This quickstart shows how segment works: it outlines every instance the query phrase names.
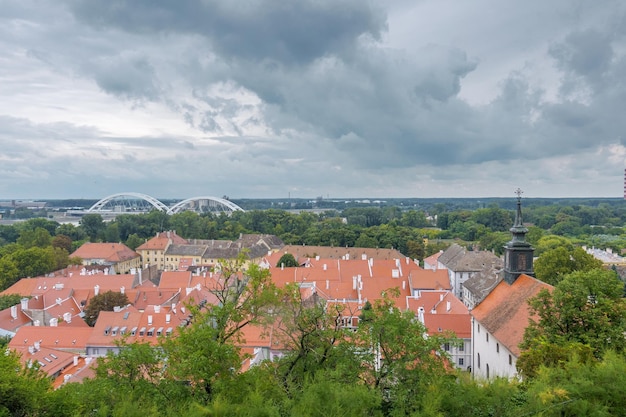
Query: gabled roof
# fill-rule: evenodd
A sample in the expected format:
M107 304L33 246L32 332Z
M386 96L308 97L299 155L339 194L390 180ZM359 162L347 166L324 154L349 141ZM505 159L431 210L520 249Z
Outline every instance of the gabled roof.
M44 347L34 349L31 344L30 351L28 346L19 346L13 349L16 351L21 353L20 360L24 365L29 366L34 363L38 363L41 370L49 376L52 376L60 372L64 369L72 365L74 361L75 354L70 352Z
M492 267L481 271L479 271L462 284L473 296L475 305L478 305L503 278L502 273L502 269L496 267Z
M363 248L345 247L312 246L300 245L285 245L279 252L293 254L296 259L301 258L315 258L317 257L329 259L347 259L351 260L364 259L384 260L405 259L404 255L395 249Z
M409 272L408 277L412 290L449 290L451 287L447 269L439 269L435 270L418 268L412 268Z
M485 269L503 265L503 260L491 252L487 251L469 251L457 244L454 244L438 257L438 262L442 264L447 268L455 272L463 271L472 272L477 272Z
M449 291L421 291L419 297L407 297L407 308L411 311L415 312L418 319L423 313L423 322L430 335L452 332L459 338L471 338L471 318L467 307Z
M265 252L272 250L276 250L281 248L284 246L284 242L278 237L274 235L266 234L242 234L236 242L241 244L244 248L251 248L257 246L262 246Z
M200 257L204 254L207 249L206 245L200 245L178 244L171 244L165 252L166 255L175 256L195 256Z
M11 332L15 332L19 328L23 326L29 325L31 322L30 318L22 311L21 306L21 302L16 305L8 308L4 310L0 311L0 330L3 330ZM12 314L16 315L15 319Z
M127 343L142 342L156 345L160 337L169 337L176 334L178 327L186 324L191 318L189 310L185 307L170 308L172 307L149 306L145 311L141 312L132 307L123 308L118 311L101 311L99 315L90 337L87 341L87 347L113 347L122 340L126 340Z
M438 259L443 252L442 250L438 252L423 259L424 264L432 265L436 267L437 265Z
M528 325L530 316L528 300L536 295L543 289L553 290L552 286L522 273L511 286L503 280L494 289L477 307L472 310L471 315L504 346L517 356L521 353L518 344L522 342L525 329Z
M177 235L175 231L168 231L164 232L160 232L154 237L148 240L135 249L138 251L149 250L159 250L164 251L170 243L175 244L187 244L187 240Z
M86 343L90 336L93 330L90 326L77 328L60 326L56 327L46 326L25 326L18 329L16 334L9 343L10 348L16 348L32 346L37 341L40 347L69 351L85 351Z
M140 257L140 255L125 245L120 243L96 243L86 242L69 256L74 257L78 257L82 259L100 259L109 262L116 263L125 261Z
M191 286L191 282L192 274L190 271L164 271L161 276L159 284L159 288L166 289L164 288L173 289L182 288L186 288Z

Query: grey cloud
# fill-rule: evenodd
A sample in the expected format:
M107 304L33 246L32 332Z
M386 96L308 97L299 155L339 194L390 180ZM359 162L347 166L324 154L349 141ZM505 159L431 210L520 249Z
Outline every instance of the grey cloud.
M83 0L75 0L70 3L77 17L93 25L118 27L130 32L149 33L181 32L206 36L219 54L225 57L240 58L248 60L271 59L287 65L307 63L330 52L350 48L358 37L366 34L378 39L385 28L385 16L382 10L374 7L371 2L360 0L351 0L339 2L328 0L321 1L269 2L255 0L236 2L184 0L175 2L144 0L105 2L95 2Z
M126 55L122 54L117 56L103 57L96 60L93 64L95 82L105 91L123 98L134 99L143 99L156 100L160 93L159 82L156 78L155 71L153 67L144 56Z

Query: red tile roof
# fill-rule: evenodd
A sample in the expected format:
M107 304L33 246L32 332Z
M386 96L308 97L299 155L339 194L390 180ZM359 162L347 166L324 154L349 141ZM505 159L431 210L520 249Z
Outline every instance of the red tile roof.
M137 251L148 250L159 250L164 251L169 244L186 244L189 242L187 240L177 235L175 231L168 231L159 233L154 237L148 240L140 246L136 248Z
M86 342L92 333L93 329L89 327L70 327L60 326L56 327L46 326L26 326L20 328L9 343L9 348L21 348L31 346L37 341L41 347L74 352L84 352L86 347Z
M459 338L471 338L471 318L467 307L449 291L421 291L419 297L411 297L407 298L407 308L412 311L418 316L420 307L423 308L424 319L424 323L430 334L442 333L448 331L452 332Z
M52 376L60 372L73 364L75 355L74 353L43 347L36 349L34 349L31 344L30 348L27 346L20 346L13 349L16 351L21 353L20 359L23 364L27 366L34 363L39 363L40 369L49 376Z
M431 270L431 269L412 268L409 272L409 281L411 284L411 288L417 290L450 290L451 287L449 279L448 270L444 268L444 269Z
M72 257L78 257L85 260L94 259L100 259L107 262L116 263L138 258L140 255L125 245L120 243L95 243L87 242L70 255Z
M538 294L540 290L545 289L552 290L552 286L522 273L511 286L503 280L493 290L477 307L472 310L471 315L488 331L513 353L517 356L521 353L518 344L522 342L525 329L528 325L530 316L528 300Z
M0 329L3 329L7 331L14 332L19 328L23 326L30 325L31 321L27 315L23 313L21 308L21 304L17 304L14 308L10 307L4 310L0 311ZM16 317L13 317L13 312Z

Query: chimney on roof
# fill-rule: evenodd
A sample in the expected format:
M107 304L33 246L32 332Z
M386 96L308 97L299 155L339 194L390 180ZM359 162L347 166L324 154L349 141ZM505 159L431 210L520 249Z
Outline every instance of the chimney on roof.
M94 288L94 294L95 296L99 295L99 291L100 287L99 285L95 285Z
M79 360L79 356L77 355L76 354L73 358L73 365L76 366L78 365Z
M159 315L160 311L161 306L159 305L155 305L154 307L154 311L157 315L158 313Z
M448 313L451 309L451 302L449 301L447 301L446 306L446 310Z
M38 320L34 320L33 322L33 326L38 327L40 326L40 321Z
M28 308L28 303L29 299L25 297L21 299L21 307L22 311L27 310Z
M63 320L67 323L71 323L72 319L72 314L69 312L65 312L63 316Z
M353 290L356 290L357 288L357 277L355 276L352 277L353 281Z
M10 309L12 319L17 319L17 305L13 305L15 306L11 306L11 311Z
M323 270L326 271L327 269L327 264L323 264Z
M425 311L424 307L419 307L418 310L418 320L423 324L425 324L424 319L424 315Z
M170 315L169 313L165 315L165 321L168 325L170 323L171 319L171 313Z
M57 327L58 325L58 319L56 318L51 318L49 322L50 327Z
M152 315L148 315L147 318L148 321L148 325L152 325L153 320L153 316Z
M125 294L125 287L123 286L121 287L120 288L120 292L121 294Z
M326 290L330 289L329 288L329 280L326 280Z

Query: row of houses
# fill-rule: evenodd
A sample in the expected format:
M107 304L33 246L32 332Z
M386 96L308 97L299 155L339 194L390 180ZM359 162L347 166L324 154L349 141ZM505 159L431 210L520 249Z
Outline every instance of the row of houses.
M184 270L190 267L214 267L220 259L235 259L240 253L245 252L251 263L257 261L269 251L275 251L283 247L284 243L274 235L248 234L241 234L237 240L202 240L196 239L188 240L181 237L174 231L160 232L154 237L148 240L134 250L121 243L85 243L69 256L79 258L85 266L99 265L108 267L112 273L126 274L131 273L149 265L159 270L171 271Z
M526 230L521 222L521 205L519 200L511 241L506 245L504 261L490 252L470 251L457 245L424 260L424 266L392 249L336 248L285 245L273 235L242 235L238 241L186 241L172 231L160 233L137 248L140 264L123 274L119 265L108 262L104 249L100 256L94 251L87 261L90 265L76 266L48 276L22 280L3 292L24 295L21 303L0 313L0 332L13 337L8 346L22 352L24 362L38 362L45 371L62 382L79 380L90 372L91 359L120 349L118 341L157 343L161 337L175 337L176 329L190 322L188 306L200 303L217 303L214 291L222 276L213 267L219 259L236 257L243 249L249 254L249 260L270 271L273 282L280 287L293 283L299 286L304 296L323 300L328 305L343 305L341 323L348 328L358 326L360 311L366 303L378 299L384 291L394 287L399 295L394 301L399 309L412 311L430 333L453 332L461 343L445 346L451 361L459 369L470 370L478 377L515 376L519 345L529 318L526 300L548 286L532 277L532 248L525 241ZM271 330L250 326L244 328L240 347L250 356L241 364L244 369L266 359L273 359L284 354L285 347ZM104 291L122 292L128 296L129 304L100 314L94 328L88 327L83 320L84 310L92 297ZM281 256L289 252L297 259L298 267L286 268L278 263Z

